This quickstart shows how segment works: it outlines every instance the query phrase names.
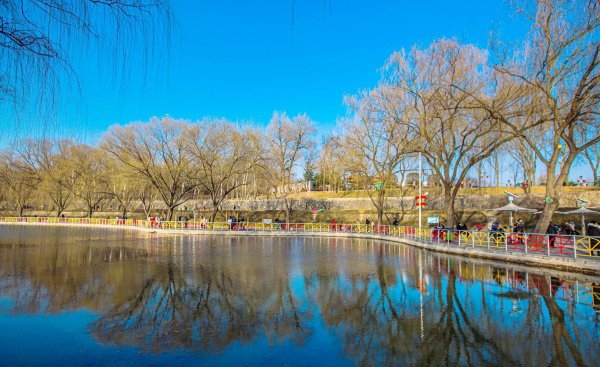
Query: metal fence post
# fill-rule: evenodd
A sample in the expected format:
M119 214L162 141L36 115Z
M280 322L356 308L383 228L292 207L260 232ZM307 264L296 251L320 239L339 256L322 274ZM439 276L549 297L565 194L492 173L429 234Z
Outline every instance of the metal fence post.
M551 256L550 249L550 237L549 235L545 235L547 248L547 256ZM527 242L525 245L525 252L527 248Z
M576 260L577 256L577 244L575 236L573 236L573 249L574 257Z

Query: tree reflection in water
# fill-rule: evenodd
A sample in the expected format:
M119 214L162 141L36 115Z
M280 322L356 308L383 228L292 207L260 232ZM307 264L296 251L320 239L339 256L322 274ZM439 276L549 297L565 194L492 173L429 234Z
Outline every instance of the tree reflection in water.
M50 314L87 308L98 315L87 331L103 344L130 346L160 352L183 348L218 354L238 343L250 345L265 339L273 348L289 342L301 349L319 332L326 332L336 338L341 355L360 365L570 365L593 365L600 348L600 335L594 307L598 308L597 279L566 275L560 278L543 273L438 255L411 248L368 240L230 237L226 236L162 237L120 232L52 230L41 239L40 233L9 232L0 241L0 296L9 300L2 312Z

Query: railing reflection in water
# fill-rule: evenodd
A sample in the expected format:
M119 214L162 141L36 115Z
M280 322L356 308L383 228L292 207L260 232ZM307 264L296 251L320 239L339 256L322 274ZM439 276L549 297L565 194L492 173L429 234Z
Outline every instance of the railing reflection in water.
M322 323L328 332L336 334L344 352L356 364L462 364L545 364L564 353L567 363L578 360L590 365L598 351L600 336L593 328L599 321L586 321L598 306L599 289L593 277L563 275L437 254L376 239L325 237L286 238L282 237L200 236L139 234L150 240L135 243L143 252L117 248L107 253L102 243L74 242L56 247L18 248L0 248L1 295L16 299L14 312L24 312L36 302L42 305L36 309L56 312L84 307L100 315L87 329L101 342L146 348L155 352L180 348L225 351L237 343L248 344L267 335L272 346L289 339L301 347ZM538 341L549 347L538 353L530 353ZM535 340L527 340L518 335L533 335ZM566 342L554 345L557 338Z

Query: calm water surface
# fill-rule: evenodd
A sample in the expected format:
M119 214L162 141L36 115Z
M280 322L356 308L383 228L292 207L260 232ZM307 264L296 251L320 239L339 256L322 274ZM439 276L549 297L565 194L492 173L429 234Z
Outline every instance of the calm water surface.
M128 231L79 228L0 226L0 365L287 365L291 366L352 365L511 365L597 365L600 354L600 279L483 262L442 255L378 241L349 239L205 236L159 236Z

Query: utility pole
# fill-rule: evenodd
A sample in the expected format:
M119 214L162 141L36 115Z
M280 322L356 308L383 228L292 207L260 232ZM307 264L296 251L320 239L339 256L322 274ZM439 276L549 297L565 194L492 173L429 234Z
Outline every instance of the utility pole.
M418 182L418 192L419 200L421 200L422 194L422 154L420 151L418 154L418 161L419 159L418 168L419 179ZM419 228L422 228L422 205L419 205L418 209L419 213Z

